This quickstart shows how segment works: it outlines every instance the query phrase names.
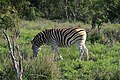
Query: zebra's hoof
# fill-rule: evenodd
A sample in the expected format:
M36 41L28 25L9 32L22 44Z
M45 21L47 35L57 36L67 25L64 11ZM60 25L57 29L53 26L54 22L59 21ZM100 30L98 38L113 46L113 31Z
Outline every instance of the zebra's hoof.
M63 60L62 56L59 56L59 59L62 60Z
M60 60L65 60L62 58L60 58Z
M78 60L81 61L81 59Z

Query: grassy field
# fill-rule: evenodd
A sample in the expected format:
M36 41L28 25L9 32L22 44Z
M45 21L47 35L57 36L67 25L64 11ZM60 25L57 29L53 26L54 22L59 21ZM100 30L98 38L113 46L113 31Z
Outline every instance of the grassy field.
M46 45L41 46L41 50L39 52L39 57L35 59L31 59L32 56L31 43L30 43L32 39L37 33L45 29L55 28L68 27L74 27L79 25L80 27L85 28L90 28L90 25L81 23L82 22L58 22L46 20L30 21L28 21L22 20L20 24L19 22L20 30L20 37L16 42L17 45L19 45L21 53L22 53L23 57L23 80L120 80L120 43L118 42L112 46L105 44L107 45L99 44L101 43L96 43L93 45L91 44L89 39L88 38L86 44L89 50L89 53L90 57L89 61L85 61L83 60L79 62L78 60L79 54L78 55L79 52L75 45L72 46L67 48L60 48L61 55L63 56L64 60L52 61L51 59L50 46ZM16 74L12 66L11 59L10 61L9 53L6 41L4 39L3 35L1 35L0 40L0 80L17 80ZM104 25L104 29L115 28L116 28L116 24L109 24L109 23ZM57 54L55 54L57 60L58 57ZM7 35L8 34L11 32L7 31ZM119 24L118 24L117 25L119 28L120 26ZM88 37L90 36L88 33Z

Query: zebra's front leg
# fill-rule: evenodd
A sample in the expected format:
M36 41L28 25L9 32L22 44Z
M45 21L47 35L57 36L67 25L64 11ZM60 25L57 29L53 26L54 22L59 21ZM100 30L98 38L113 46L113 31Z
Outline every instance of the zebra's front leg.
M59 57L59 59L63 60L62 55L61 57L60 51L57 45L55 48L55 49Z
M54 60L54 49L51 45L51 48L52 60Z

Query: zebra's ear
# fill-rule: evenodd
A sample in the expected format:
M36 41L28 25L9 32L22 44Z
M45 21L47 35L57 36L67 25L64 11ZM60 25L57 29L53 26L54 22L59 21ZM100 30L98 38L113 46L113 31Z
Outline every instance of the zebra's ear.
M43 30L46 31L47 31L47 29Z

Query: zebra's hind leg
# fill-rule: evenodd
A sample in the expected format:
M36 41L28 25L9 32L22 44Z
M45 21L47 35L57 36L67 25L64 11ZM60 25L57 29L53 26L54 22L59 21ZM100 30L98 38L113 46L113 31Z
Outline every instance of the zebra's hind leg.
M85 44L82 46L84 51L85 56L84 54L85 60L89 60L89 55L87 47L86 48Z
M61 57L60 51L57 45L55 48L55 49L59 57L59 59L63 60L62 55Z
M83 56L83 49L81 45L78 46L79 52L80 57L79 55L79 61L81 61Z

